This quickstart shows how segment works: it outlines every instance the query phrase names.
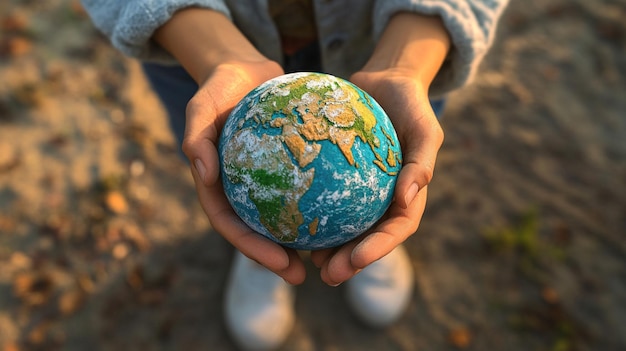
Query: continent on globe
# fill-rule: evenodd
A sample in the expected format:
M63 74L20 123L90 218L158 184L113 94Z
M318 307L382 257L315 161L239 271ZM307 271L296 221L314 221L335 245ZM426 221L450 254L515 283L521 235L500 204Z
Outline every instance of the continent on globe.
M371 96L348 81L327 74L303 72L284 75L265 82L245 96L229 115L220 137L219 148L222 180L227 198L237 214L252 229L282 245L296 249L314 250L338 246L362 234L381 218L391 203L398 173L402 163L401 149L393 125L383 110Z

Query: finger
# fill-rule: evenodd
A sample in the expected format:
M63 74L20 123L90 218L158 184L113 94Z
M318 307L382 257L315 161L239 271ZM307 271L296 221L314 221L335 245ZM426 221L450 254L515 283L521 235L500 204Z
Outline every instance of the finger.
M321 268L328 259L328 258L332 256L337 249L335 248L328 248L330 249L326 249L311 251L310 256L313 263L317 268Z
M287 281L297 283L303 279L305 270L302 264L297 264L298 260L291 262L296 257L287 253L284 248L263 237L249 228L235 213L225 197L222 186L219 180L219 157L216 145L218 141L215 104L210 94L202 89L189 103L187 109L187 122L183 150L192 163L192 172L200 202L214 229L244 254L282 277Z
M289 267L285 270L276 273L289 283L293 285L298 285L304 282L305 278L305 268L304 263L302 259L296 250L292 249L285 249L289 257Z
M218 182L219 175L219 159L217 147L219 137L217 130L216 121L217 117L214 102L208 92L200 90L187 105L186 122L185 134L182 147L183 151L198 172L199 178L204 185L211 186Z
M417 195L417 200L412 202L408 208L403 208L394 202L379 224L375 226L372 230L356 239L338 248L326 250L319 252L312 252L312 259L317 266L321 267L320 274L322 281L331 286L336 286L351 278L364 268L386 255L403 242L417 230L425 207L427 195L427 186ZM320 254L316 258L314 254Z
M320 277L322 281L331 286L337 286L349 279L359 272L361 269L354 268L351 263L351 255L353 250L360 240L356 239L338 248L334 254L327 259L323 264L320 270Z
M205 186L199 178L198 172L192 168L192 172L200 202L214 229L246 256L262 265L292 284L299 284L305 279L306 273L304 265L300 257L291 253L284 248L250 229L235 213L225 197L220 183L209 187Z
M279 272L285 270L289 267L289 257L284 248L250 229L235 213L225 197L220 183L207 187L200 181L198 172L192 167L192 174L195 181L197 193L201 204L214 229L219 232L222 236L245 255L261 264L274 272Z
M403 150L403 166L398 178L394 195L395 201L403 208L407 208L416 196L417 192L428 185L433 178L436 160L438 152L443 142L443 131L431 110L428 116L421 118L416 127L408 130L401 136L404 141Z

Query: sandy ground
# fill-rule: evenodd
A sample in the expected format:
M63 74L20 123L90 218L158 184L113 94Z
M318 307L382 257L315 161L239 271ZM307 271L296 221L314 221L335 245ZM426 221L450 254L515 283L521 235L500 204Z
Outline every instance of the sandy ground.
M416 271L417 284L411 306L398 324L384 331L372 330L358 323L345 304L342 289L323 286L311 264L307 282L297 288L297 325L283 350L626 350L626 2L604 0L514 1L504 15L496 43L474 83L451 96L442 124L446 133L421 230L407 242ZM179 158L161 106L149 89L137 65L114 51L94 30L75 0L24 1L8 0L0 4L0 350L234 350L222 324L222 291L233 249L211 229L197 203L188 169Z

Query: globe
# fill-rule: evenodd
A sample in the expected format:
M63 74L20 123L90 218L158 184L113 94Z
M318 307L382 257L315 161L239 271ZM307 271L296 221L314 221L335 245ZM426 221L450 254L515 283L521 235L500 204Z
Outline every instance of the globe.
M301 72L283 75L265 82L246 95L234 108L225 122L219 142L219 152L223 187L228 200L236 213L253 230L284 246L300 250L318 250L342 245L368 230L381 218L390 205L402 159L400 146L392 123L378 103L364 91L347 81L328 74Z

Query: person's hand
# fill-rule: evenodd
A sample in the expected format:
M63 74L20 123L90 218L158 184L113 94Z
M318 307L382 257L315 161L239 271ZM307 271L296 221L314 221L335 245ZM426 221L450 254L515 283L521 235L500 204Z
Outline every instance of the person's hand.
M371 95L386 111L393 123L398 135L403 153L403 166L397 181L392 204L380 222L364 235L338 248L312 252L311 257L315 265L321 269L321 279L329 285L336 285L350 278L363 268L386 255L416 231L425 208L428 184L432 178L438 150L443 142L443 133L431 107L425 90L419 81L400 71L382 71L380 72L359 72L352 76L351 81Z
M283 73L279 65L271 61L262 62L227 64L218 66L201 86L196 94L190 101L187 108L187 120L182 152L190 159L192 172L201 206L207 215L213 228L246 256L260 263L292 284L301 283L304 279L304 265L296 251L284 248L250 229L234 212L225 195L219 175L220 171L218 152L218 143L221 130L230 111L247 93L260 84Z
M178 12L154 34L154 38L160 45L173 54L199 85L198 91L188 103L185 134L183 142L183 151L189 159L192 173L200 203L214 229L246 256L256 261L292 284L300 284L305 278L304 264L296 251L282 247L252 230L237 216L226 198L219 175L220 171L218 152L219 137L228 114L245 95L260 84L283 73L282 68L275 62L268 59L260 53L254 47L225 16L214 11L192 7Z
M399 137L403 154L403 166L399 174L394 193L394 200L381 220L365 234L340 247L312 252L311 257L314 264L321 269L321 279L328 284L335 286L349 279L365 267L386 255L416 232L425 209L428 185L432 179L438 151L443 141L443 133L429 102L428 89L449 50L449 38L439 18L421 16L402 12L391 19L372 56L364 68L349 78L353 83L367 92L382 106L392 121Z

